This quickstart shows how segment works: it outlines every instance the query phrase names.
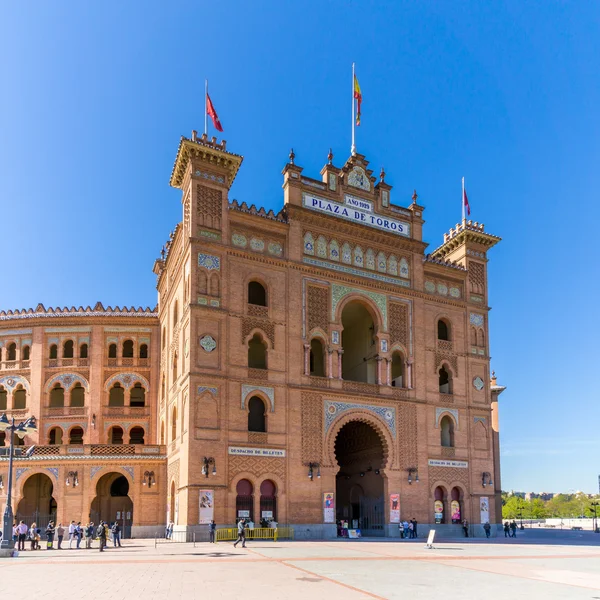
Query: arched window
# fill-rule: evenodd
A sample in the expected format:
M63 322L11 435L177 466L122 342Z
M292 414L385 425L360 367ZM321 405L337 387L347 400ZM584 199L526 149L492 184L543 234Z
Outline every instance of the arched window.
M0 433L0 447L5 447L6 445L6 435L4 431L3 431L1 432Z
M179 302L175 301L173 311L173 326L175 326L178 322L178 303Z
M19 384L13 394L13 409L26 409L26 391L21 384Z
M163 445L165 444L165 425L164 421L161 421L160 438L160 444Z
M141 344L140 347L139 354L139 358L142 359L147 359L148 357L148 345L146 344Z
M138 382L131 388L130 393L130 407L145 407L145 390L142 386L142 384Z
M7 348L7 361L15 361L16 359L16 344L14 343L10 343Z
M275 483L270 480L266 480L261 483L260 490L261 495L260 502L260 512L261 518L268 522L272 521L277 521L277 492ZM262 525L268 525L263 520Z
M73 427L69 433L69 444L83 444L83 438L84 432L81 427Z
M441 418L440 427L441 447L454 447L454 421L447 415Z
M166 344L166 329L163 325L161 340L161 345L162 349L164 349Z
M265 405L261 398L254 396L249 400L248 407L248 431L255 432L266 432L266 426Z
M445 495L445 490L440 485L435 489L434 496L434 511L435 523L445 523L445 511L444 507Z
M178 355L176 351L173 356L172 371L172 382L176 382L178 375Z
M113 343L109 345L108 356L108 358L117 358L117 345Z
M165 376L163 373L163 376L161 386L161 397L164 402L166 390L166 385Z
M48 442L49 445L62 445L63 432L60 427L54 427L49 431Z
M81 384L82 383L77 382L71 389L70 398L70 407L83 407L85 404L85 391Z
M251 281L248 285L248 303L250 304L267 307L267 296L265 287L261 283L257 281Z
M343 353L342 358L342 376L345 380L375 384L377 379L377 347L375 343L375 336L376 330L372 315L364 305L356 300L345 305L342 312L342 323L343 327L342 338Z
M456 524L461 523L462 519L461 510L461 495L459 487L454 487L451 491L451 515L452 523Z
M80 347L79 352L79 358L82 359L87 359L88 357L88 345L87 343L83 343Z
M254 520L253 501L254 503L253 488L252 483L246 479L242 479L237 483L236 490L236 522L243 518Z
M67 358L67 359L75 357L74 356L74 345L72 340L68 340L64 342L63 347L63 358Z
M130 438L129 444L133 444L144 445L144 435L145 433L143 427L136 426L131 429L129 434Z
M124 433L122 428L119 426L113 426L109 431L109 443L112 444L119 445L123 444L123 437Z
M197 278L197 289L198 295L205 295L207 292L207 281L208 281L206 273L203 271L199 271Z
M452 394L452 382L449 371L447 370L445 366L442 366L439 371L439 392L446 394Z
M177 437L177 409L174 405L172 412L171 433L171 441L174 441Z
M210 281L210 294L215 297L219 297L220 293L220 283L219 276L215 273L214 272L211 276Z
M393 387L404 388L405 386L404 372L405 368L405 360L403 354L399 351L394 351L392 355L391 376L392 380L391 384Z
M124 389L119 382L116 382L109 392L109 407L120 407L124 406Z
M134 344L132 340L127 340L123 342L122 353L122 357L125 358L133 358L134 354Z
M30 347L29 345L25 345L22 349L22 360L30 360Z
M437 325L437 340L448 341L450 340L450 329L449 324L445 321L439 318Z
M471 343L473 346L477 346L477 332L475 328L473 327L472 326L470 331L471 335Z
M50 407L55 408L64 407L64 389L59 385L61 384L56 384L54 388L50 391Z
M263 341L260 335L257 332L248 343L248 367L258 369L267 369L267 358L266 345Z
M8 393L4 386L0 386L0 411L6 411L8 407L7 408L7 403Z
M483 329L479 329L477 333L477 345L482 348L485 347L485 336L484 331Z
M52 344L49 349L49 358L52 359L57 359L58 354L57 351L57 346L56 344Z
M318 338L312 338L310 344L310 375L314 376L325 377L325 359L322 341Z

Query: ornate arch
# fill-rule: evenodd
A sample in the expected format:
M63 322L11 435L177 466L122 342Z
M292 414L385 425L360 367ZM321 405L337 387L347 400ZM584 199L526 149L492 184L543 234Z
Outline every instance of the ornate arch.
M30 384L28 380L24 377L20 375L8 375L0 378L0 385L4 387L11 395L20 383L29 395L30 393Z
M76 383L79 382L87 393L89 390L89 381L81 375L77 373L61 373L52 377L46 382L45 389L46 393L49 393L56 383L60 383L63 388L67 391Z
M246 410L246 405L248 398L254 395L261 397L267 405L271 406L271 412L275 412L275 407L274 388L263 386L259 386L243 384L241 390L241 408Z
M133 467L123 467L111 464L110 466L92 466L90 473L90 480L92 483L96 479L94 486L94 492L97 493L96 487L100 478L111 473L117 473L124 476L127 480L130 487L130 491L128 495L132 494L134 479L134 471ZM99 478L96 477L100 472L101 474Z
M108 392L115 382L119 382L126 390L132 387L139 381L148 393L150 387L148 380L144 377L136 373L119 373L109 378L105 383L104 388Z
M437 363L435 367L435 373L439 375L439 370L443 367L445 367L453 379L457 377L457 371L453 365L449 357L443 356L438 358Z
M446 480L435 480L430 486L430 497L435 499L435 490L439 487L443 488L444 492L444 498L447 499L449 498L451 488Z
M446 408L445 406L440 408L436 408L436 416L435 427L439 429L440 422L443 416L449 416L454 422L456 430L460 430L459 423L459 413L458 409Z
M409 356L409 355L404 345L398 342L395 342L391 347L389 350L390 357L394 352L398 351L401 352L405 360L408 360Z
M346 305L353 301L358 301L362 303L371 315L374 322L377 326L378 331L388 332L387 315L387 298L385 295L334 284L332 287L332 320L336 323L341 323L342 313Z
M324 331L319 327L315 327L310 331L308 335L308 339L309 341L313 339L314 338L320 338L326 346L328 343L328 337Z
M263 342L266 346L266 351L272 350L273 344L270 337L264 329L259 326L254 326L244 338L244 345L247 346L254 336L255 334L259 334Z
M256 479L257 481L257 476L249 471L240 471L230 480L229 487L229 492L235 494L237 493L236 489L237 485L240 481L244 479L250 481L253 487L253 495L256 491L257 487Z
M15 469L15 487L18 493L15 499L22 500L24 496L24 487L27 481L33 476L40 474L47 476L50 480L53 486L53 491L52 496L56 498L58 492L56 488L58 483L58 469L39 466L40 467L29 467L21 469ZM15 509L18 507L18 501L15 505Z

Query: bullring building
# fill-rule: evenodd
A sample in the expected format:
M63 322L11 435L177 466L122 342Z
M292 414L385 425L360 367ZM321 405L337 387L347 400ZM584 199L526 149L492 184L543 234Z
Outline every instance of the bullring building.
M502 390L489 368L487 252L500 240L478 223L465 219L445 233L441 244L429 254L423 238L424 211L415 192L410 203L398 203L383 171L375 177L365 156L353 154L340 168L330 154L318 177L306 175L292 152L283 170L283 208L277 212L229 199L229 192L243 159L216 140L194 134L180 141L169 184L181 190L182 218L154 265L159 304L153 309L96 306L64 308L38 307L0 313L0 412L21 420L33 414L38 420L38 432L21 440L14 463L13 504L17 516L28 521L120 520L127 535L152 536L171 520L176 530L202 530L213 517L219 525L234 524L239 517L292 525L297 538L330 538L354 528L370 536L398 536L398 521L408 519L449 529L466 519L475 526L501 521L498 422L498 397ZM0 432L0 504L4 504L8 477L7 438Z

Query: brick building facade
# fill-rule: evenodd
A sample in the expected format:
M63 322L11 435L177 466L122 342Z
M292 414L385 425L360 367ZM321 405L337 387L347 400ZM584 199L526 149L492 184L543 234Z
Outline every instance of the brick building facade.
M444 244L428 255L422 238L423 210L415 194L407 209L392 203L392 190L383 172L375 178L364 155L355 154L339 169L330 154L318 180L304 175L292 152L283 172L284 207L277 213L229 200L228 193L243 159L221 143L195 134L180 141L170 185L182 190L182 219L153 268L157 276L158 309L148 310L91 308L0 313L0 408L21 417L34 413L40 424L32 455L15 461L19 513L55 511L61 520L98 515L111 520L125 514L136 535L148 535L171 520L177 529L200 529L213 515L218 524L230 524L242 516L293 524L297 537L334 537L340 520L368 535L398 535L398 518L449 526L465 518L474 524L501 520L497 400L502 390L489 371L487 253L500 239L485 232L482 224L464 221L444 235ZM6 482L6 459L0 459L0 474Z

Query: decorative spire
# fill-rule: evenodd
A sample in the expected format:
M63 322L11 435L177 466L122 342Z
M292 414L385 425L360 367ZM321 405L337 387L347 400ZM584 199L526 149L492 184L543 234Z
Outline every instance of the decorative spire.
M330 147L329 152L327 157L328 161L328 164L332 165L333 158L334 156L332 152L332 150Z
M290 164L294 165L295 154L293 150L293 148L291 148L289 155Z
M165 255L166 253L164 245L163 246L161 250L161 259L163 260L165 259Z
M416 204L418 196L416 189L413 191L412 200L415 205Z
M385 173L383 165L381 168L380 175L380 181L383 182L384 182L386 173Z

